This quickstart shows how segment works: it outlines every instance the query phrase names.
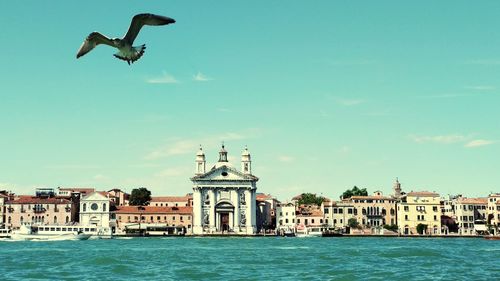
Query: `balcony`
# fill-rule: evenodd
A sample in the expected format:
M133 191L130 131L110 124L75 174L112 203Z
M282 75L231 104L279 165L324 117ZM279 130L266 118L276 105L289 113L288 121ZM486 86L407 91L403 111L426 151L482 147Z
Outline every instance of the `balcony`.
M33 211L35 213L42 213L46 212L46 209L44 208L34 208Z

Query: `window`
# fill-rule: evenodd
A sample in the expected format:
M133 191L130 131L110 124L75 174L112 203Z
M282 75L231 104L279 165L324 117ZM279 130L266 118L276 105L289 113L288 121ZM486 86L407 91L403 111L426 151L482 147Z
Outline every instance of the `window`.
M343 213L343 209L339 208L339 214L342 214Z
M183 217L181 215L180 217L180 221L183 221Z
M337 220L335 218L333 221L334 226L337 222Z
M283 225L283 221L281 220L279 220L279 225Z
M353 209L352 208L348 208L348 214L353 214Z
M329 209L328 208L324 208L324 214L329 214Z
M153 216L150 216L150 220L153 221L154 220Z
M308 219L305 219L305 225L308 225Z
M58 223L57 222L57 218L58 217L54 216L54 224Z
M340 224L344 223L343 222L341 218L340 220Z
M404 206L404 211L407 212L409 211L409 206Z
M157 216L157 221L160 221L161 219L161 217L159 216Z
M408 218L408 215L405 215L405 219L407 222Z
M69 224L69 218L70 217L66 216L66 221L65 219L67 225L68 222Z
M434 220L437 221L437 217L438 216L434 215Z
M433 211L436 212L438 211L438 207L437 206L433 206Z
M174 217L173 215L172 220L174 220L175 222L176 218L175 215Z
M83 206L83 212L86 212L86 203L84 203Z
M337 208L333 208L333 212L334 214L338 213L338 209Z
M105 202L103 205L103 211L106 212L106 207L107 207Z
M300 224L300 219L297 219L297 223Z
M314 219L311 219L311 224L314 224L315 223Z

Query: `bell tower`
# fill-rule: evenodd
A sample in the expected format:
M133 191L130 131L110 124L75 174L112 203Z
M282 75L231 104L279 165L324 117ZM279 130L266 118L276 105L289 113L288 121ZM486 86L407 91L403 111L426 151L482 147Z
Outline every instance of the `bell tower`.
M396 198L400 198L401 196L401 185L397 177L396 180L393 186L394 192L394 197Z
M198 153L197 151L196 158L196 173L194 174L199 175L204 174L206 171L206 162L205 155L201 146L201 144Z
M242 151L241 160L241 171L245 174L252 174L251 165L251 156L249 152L247 147L246 146L243 152Z

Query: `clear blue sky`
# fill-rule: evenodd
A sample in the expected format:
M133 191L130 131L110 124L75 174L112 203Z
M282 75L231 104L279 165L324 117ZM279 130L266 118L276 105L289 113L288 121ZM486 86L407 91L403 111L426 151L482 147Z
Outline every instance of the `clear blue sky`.
M156 195L184 194L192 191L189 177L194 173L194 156L199 144L203 145L210 163L216 161L220 142L224 140L230 155L238 167L241 151L246 143L252 153L254 174L261 178L257 190L285 199L302 192L314 192L336 198L347 188L358 186L390 193L395 177L399 177L405 191L422 190L478 196L500 191L500 16L500 1L404 1L181 1L83 1L6 1L0 10L0 187L31 194L33 187L92 186L101 189L147 187ZM112 37L120 37L126 32L132 16L143 11L174 17L178 23L164 27L146 27L135 41L136 45L147 43L146 55L131 66L113 57L114 49L102 45L78 60L74 57L84 38L94 29Z

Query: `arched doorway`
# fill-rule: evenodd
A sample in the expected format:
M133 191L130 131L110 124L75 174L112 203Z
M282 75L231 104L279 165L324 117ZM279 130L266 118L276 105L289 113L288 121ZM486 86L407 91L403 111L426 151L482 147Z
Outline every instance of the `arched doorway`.
M234 207L230 202L226 201L224 201L217 203L215 207L216 217L216 227L217 231L222 232L228 232L232 230L234 226Z

